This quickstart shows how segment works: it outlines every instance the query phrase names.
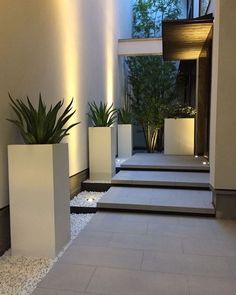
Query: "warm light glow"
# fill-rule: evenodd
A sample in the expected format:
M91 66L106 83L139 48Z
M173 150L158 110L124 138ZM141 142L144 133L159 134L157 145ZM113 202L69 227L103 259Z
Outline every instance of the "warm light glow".
M115 102L114 101L115 90L114 88L115 81L114 83L115 77L115 58L117 58L115 50L114 37L114 26L113 28L115 21L114 22L115 14L115 1L108 0L104 0L104 5L106 13L106 19L105 26L106 38L105 42L106 46L105 54L106 66L106 101L108 105L110 105Z
M87 201L90 203L94 202L96 200L92 197L88 197L90 198L87 198Z
M74 99L73 106L77 111L73 117L70 122L71 124L80 120L78 112L79 108L80 88L79 84L80 80L79 73L79 62L80 64L78 42L79 38L79 24L80 16L78 15L79 11L78 6L78 1L73 1L61 0L56 2L55 6L57 7L59 20L60 29L62 49L62 55L64 79L64 93L65 103L68 104L73 97ZM79 170L79 161L78 157L79 143L79 128L78 126L70 131L70 135L67 139L69 146L70 175L76 174Z
M198 155L195 155L195 158L198 158Z
M203 162L203 165L207 165L207 162Z

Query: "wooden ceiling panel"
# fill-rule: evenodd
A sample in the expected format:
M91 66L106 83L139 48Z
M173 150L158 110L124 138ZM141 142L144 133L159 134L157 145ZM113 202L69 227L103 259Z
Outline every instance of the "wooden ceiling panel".
M163 21L163 56L165 60L188 60L197 59L200 54L204 44L208 36L211 31L213 24L213 19L206 19L202 20L196 19L190 20L165 21Z

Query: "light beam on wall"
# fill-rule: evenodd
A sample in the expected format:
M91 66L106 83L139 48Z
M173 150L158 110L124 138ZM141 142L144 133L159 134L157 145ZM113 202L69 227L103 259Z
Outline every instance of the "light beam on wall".
M108 105L114 103L115 87L115 81L114 83L115 77L115 57L116 59L115 53L115 49L114 36L115 30L114 26L115 22L115 1L108 0L104 0L104 6L106 10L106 17L105 28L106 38L105 42L106 46L105 56L106 64L106 101Z
M78 5L78 1L74 0L69 1L67 0L55 0L55 6L58 11L58 17L60 28L60 34L62 50L62 58L63 66L62 70L64 74L64 93L66 101L65 101L67 105L73 96L74 100L73 105L76 112L73 118L69 123L80 121L79 114L79 100L80 96L79 89L80 91L79 62L80 64L79 55L79 21L80 19ZM74 175L80 171L80 159L78 158L79 142L79 131L80 125L70 131L70 135L67 139L69 146L70 175Z

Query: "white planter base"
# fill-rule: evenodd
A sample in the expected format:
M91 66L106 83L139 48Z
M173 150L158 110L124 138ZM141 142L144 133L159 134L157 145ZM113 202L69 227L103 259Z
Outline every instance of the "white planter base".
M67 144L56 144L54 145L10 145L8 149L9 173L10 201L11 235L11 241L12 255L18 255L36 257L42 257L55 258L60 251L65 247L70 240L70 223L69 190L68 150Z
M164 130L164 152L165 154L174 155L194 155L194 118L182 118L178 119L165 119Z
M133 138L132 125L130 124L119 124L118 127L118 157L121 158L128 158L132 156L133 150Z
M115 127L89 127L89 162L90 180L110 180L114 176L115 172L115 167L116 145L116 136Z

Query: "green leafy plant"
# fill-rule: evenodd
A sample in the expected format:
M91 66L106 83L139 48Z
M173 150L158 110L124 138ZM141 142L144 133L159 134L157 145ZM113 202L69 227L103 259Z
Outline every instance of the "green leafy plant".
M146 144L146 148L149 153L154 153L157 145L158 134L164 122L164 118L166 110L166 105L162 104L159 100L154 97L144 98L137 100L135 97L132 101L132 108L136 124L142 127L144 134Z
M131 101L132 110L134 114L135 122L137 125L142 127L144 134L146 146L148 152L154 152L157 146L160 151L162 149L163 125L167 106L178 96L176 89L176 82L178 71L175 63L168 61L164 61L161 56L135 56L126 58L126 62L128 69L128 85L127 89L128 95ZM135 0L133 8L133 38L145 38L160 37L162 32L162 21L169 19L178 19L181 11L180 6L180 0Z
M114 107L113 109L113 104L112 103L110 107L108 107L107 103L100 102L99 106L97 105L95 101L91 103L89 103L89 111L88 115L93 126L96 127L109 127L115 123L117 111Z
M132 112L128 109L124 107L118 110L118 120L119 124L131 124L132 122Z
M81 122L77 122L66 127L65 126L69 119L74 115L75 111L71 112L72 108L73 98L62 114L58 117L58 112L62 107L64 103L63 101L59 101L53 108L52 104L50 108L47 112L46 104L42 100L41 93L39 96L38 108L36 109L32 104L29 98L27 96L27 105L20 99L13 99L9 93L11 103L10 105L17 117L17 119L6 119L16 125L22 135L23 139L26 144L51 144L60 143L64 137L69 135L68 131L72 128Z
M182 105L178 103L173 105L172 105L168 107L168 112L167 110L168 116L166 117L171 118L194 118L196 114L196 109L194 107L186 105Z

